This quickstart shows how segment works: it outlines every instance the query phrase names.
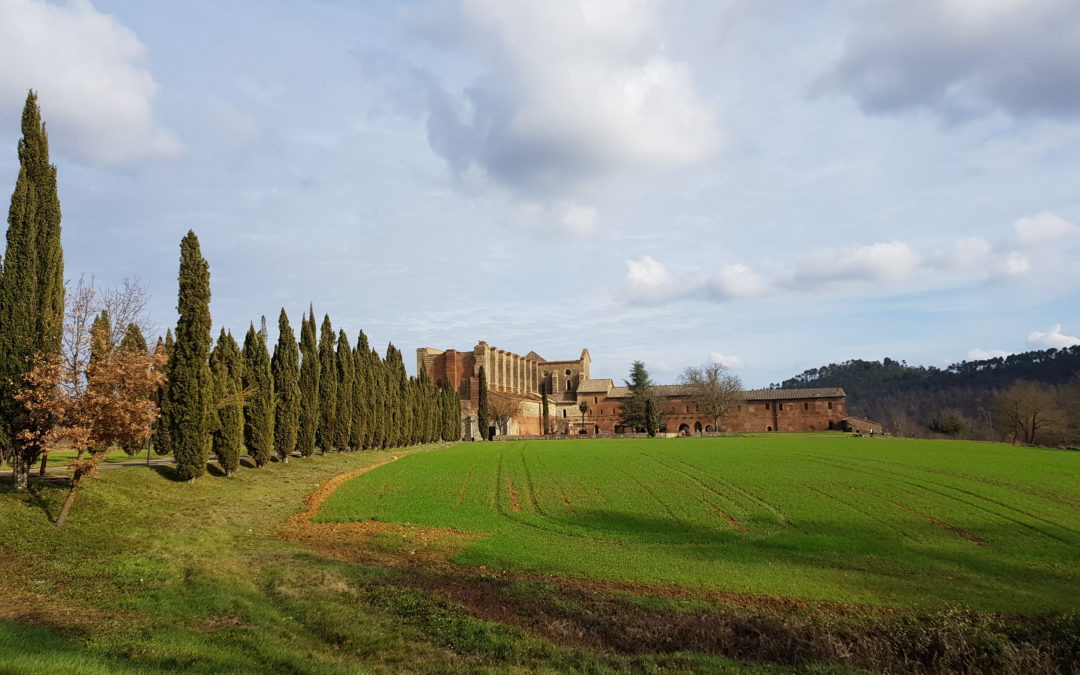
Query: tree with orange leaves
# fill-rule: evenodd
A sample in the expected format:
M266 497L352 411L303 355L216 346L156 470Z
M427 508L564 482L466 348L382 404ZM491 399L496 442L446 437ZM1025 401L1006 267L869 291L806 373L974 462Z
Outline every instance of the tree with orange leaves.
M101 355L88 364L85 374L86 385L82 392L72 395L67 378L83 376L64 367L58 355L39 356L25 379L25 385L14 397L23 405L34 424L21 432L16 442L35 446L42 451L63 438L70 440L74 450L90 452L89 458L73 461L70 490L56 522L58 528L65 522L83 478L95 476L108 448L115 445L138 445L150 437L159 410L150 396L164 381L164 356L141 351L112 348L106 331L96 331L92 337L96 354Z

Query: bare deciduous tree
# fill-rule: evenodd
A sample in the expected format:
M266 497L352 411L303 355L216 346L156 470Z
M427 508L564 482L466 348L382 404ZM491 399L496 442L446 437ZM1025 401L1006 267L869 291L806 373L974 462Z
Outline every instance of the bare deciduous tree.
M137 325L145 337L154 334L147 309L150 298L149 289L137 275L131 278L126 278L118 285L101 293L98 311L104 310L108 312L112 326L110 341L112 347L118 347L131 323Z
M1052 391L1046 386L1024 381L1018 381L997 397L997 422L1000 430L1015 443L1017 441L1033 445L1053 432L1058 431L1064 420L1064 415Z
M61 353L62 364L65 374L61 381L70 396L82 395L85 383L83 378L90 356L90 331L94 318L98 313L98 299L94 284L94 276L81 275L72 290L70 281L67 282L66 307Z
M719 363L711 362L699 367L687 367L682 374L681 383L689 388L689 397L699 411L711 417L714 421L714 430L720 431L719 419L740 403L741 399L742 384L739 377L729 372L727 368Z
M488 417L489 421L494 422L496 426L504 435L509 433L508 424L510 420L518 417L523 413L524 405L521 399L514 398L493 392L489 393L488 408Z

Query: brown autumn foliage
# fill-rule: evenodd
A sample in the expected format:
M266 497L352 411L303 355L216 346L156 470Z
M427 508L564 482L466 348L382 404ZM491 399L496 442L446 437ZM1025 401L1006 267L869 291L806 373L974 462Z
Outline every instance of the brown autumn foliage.
M159 409L150 397L164 381L164 355L105 348L106 358L96 360L85 368L86 387L81 391L72 386L71 379L82 378L84 374L65 366L58 355L39 356L26 379L26 386L16 394L33 421L18 437L18 442L35 445L44 454L59 440L68 439L75 450L90 452L89 458L72 462L71 490L58 518L56 526L61 526L66 518L82 479L87 476L94 476L109 446L128 444L137 445L149 439ZM95 336L95 339L107 340L109 336Z

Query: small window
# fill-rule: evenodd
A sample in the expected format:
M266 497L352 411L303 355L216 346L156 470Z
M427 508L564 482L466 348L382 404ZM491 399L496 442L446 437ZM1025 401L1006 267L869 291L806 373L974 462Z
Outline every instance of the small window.
M770 404L768 403L765 404L765 409L768 410L770 410ZM771 431L771 428L770 429Z
M564 408L562 412L564 419L567 415L567 410L565 409Z
M809 407L808 402L804 402L804 410L808 410Z
M833 404L832 402L828 402L828 409L832 409L833 408Z
M779 404L778 405L778 410L783 410L783 404L781 403Z
M571 370L567 369L565 371L565 375L569 377L572 373L571 374Z
M598 403L598 397L595 397L594 395L594 404Z

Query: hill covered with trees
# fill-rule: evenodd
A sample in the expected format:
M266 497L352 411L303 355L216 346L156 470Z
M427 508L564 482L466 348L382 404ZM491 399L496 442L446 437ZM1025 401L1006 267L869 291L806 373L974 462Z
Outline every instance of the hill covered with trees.
M1080 345L1066 348L1034 351L989 359L959 362L944 368L929 366L915 366L888 358L878 362L856 359L811 369L773 386L778 388L843 387L848 397L847 410L849 414L878 420L895 433L917 436L937 433L981 439L1001 438L1001 423L995 417L998 396L1019 381L1037 383L1056 397L1063 406L1080 391Z

